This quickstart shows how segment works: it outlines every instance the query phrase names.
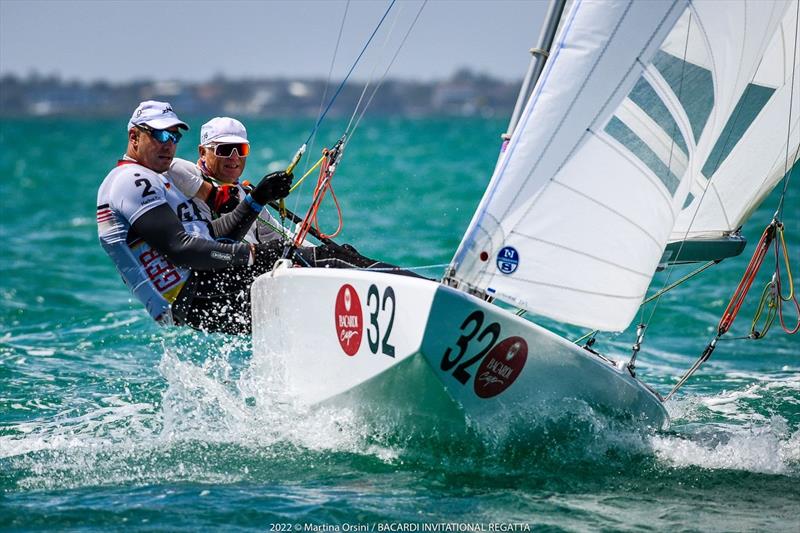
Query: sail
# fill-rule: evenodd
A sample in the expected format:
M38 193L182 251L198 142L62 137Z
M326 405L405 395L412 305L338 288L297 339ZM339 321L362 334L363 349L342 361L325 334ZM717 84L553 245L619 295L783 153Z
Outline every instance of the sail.
M697 167L693 169L690 194L670 237L671 241L713 238L729 234L740 227L796 161L800 137L800 56L797 50L798 3L792 2L771 39L753 77L749 79L731 68L717 68L720 76L728 74L728 79L720 80L714 107L720 110L709 118L710 139L718 140L700 147L701 157L696 158ZM713 17L710 11L716 7L705 2L696 5L699 18L707 21L709 39L722 39L730 35L742 35L746 29L741 19ZM712 66L705 57L692 58L695 68L710 70ZM728 61L738 58L725 56L715 60ZM711 49L720 48L722 43L711 42ZM723 91L731 87L739 87L737 91ZM671 54L678 54L680 50L674 49Z
M741 2L672 0L601 2L576 0L566 14L549 59L450 267L449 278L465 289L479 291L559 321L605 330L621 330L629 325L640 304L695 181L741 97L782 24L788 1Z

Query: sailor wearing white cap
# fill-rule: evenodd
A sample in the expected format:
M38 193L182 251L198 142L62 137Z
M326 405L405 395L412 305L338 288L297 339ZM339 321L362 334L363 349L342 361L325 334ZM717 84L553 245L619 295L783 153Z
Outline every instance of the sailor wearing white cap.
M188 130L189 126L178 118L169 103L150 100L140 103L133 113L128 123L128 131L137 126L145 125L156 130L167 130L174 127L178 127L183 129Z
M199 157L196 164L176 157L169 169L169 174L179 188L187 195L194 195L197 188L195 179L199 176L213 187L202 208L213 219L233 210L252 188L247 182L240 182L251 149L246 128L239 120L229 117L214 117L202 126L198 148ZM265 209L247 235L245 241L253 243L268 242L279 238L287 232L280 222Z

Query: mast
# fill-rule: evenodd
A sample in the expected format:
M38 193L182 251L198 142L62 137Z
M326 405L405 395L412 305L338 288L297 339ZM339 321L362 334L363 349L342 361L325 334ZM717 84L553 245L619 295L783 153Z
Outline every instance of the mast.
M551 47L567 0L551 0L539 38L535 47L530 49L531 61L523 82L506 132L501 136L504 141L508 141L516 127L523 109L542 71Z

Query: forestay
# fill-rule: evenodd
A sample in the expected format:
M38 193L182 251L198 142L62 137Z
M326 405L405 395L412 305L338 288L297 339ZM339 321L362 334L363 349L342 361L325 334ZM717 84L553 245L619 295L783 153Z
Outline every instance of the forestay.
M604 330L622 330L630 323L642 300L678 218L698 178L736 106L783 21L788 2L688 2L684 0L604 3L577 0L564 18L546 66L451 265L450 278L466 289L477 290L556 320ZM754 139L750 153L759 149ZM771 145L772 166L776 162Z

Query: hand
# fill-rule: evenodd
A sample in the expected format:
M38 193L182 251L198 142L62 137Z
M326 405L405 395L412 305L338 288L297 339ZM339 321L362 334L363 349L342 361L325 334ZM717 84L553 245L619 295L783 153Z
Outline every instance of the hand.
M250 194L253 199L259 204L264 205L272 201L287 197L294 175L281 170L267 175L261 181L253 190Z
M213 187L206 201L213 211L218 214L224 214L232 211L239 204L239 193L238 188L234 185L222 185L217 187Z

